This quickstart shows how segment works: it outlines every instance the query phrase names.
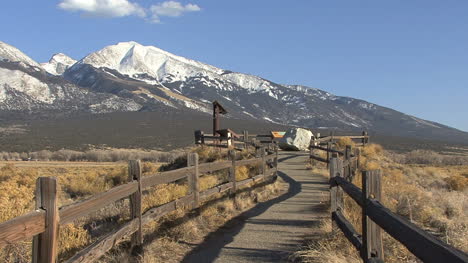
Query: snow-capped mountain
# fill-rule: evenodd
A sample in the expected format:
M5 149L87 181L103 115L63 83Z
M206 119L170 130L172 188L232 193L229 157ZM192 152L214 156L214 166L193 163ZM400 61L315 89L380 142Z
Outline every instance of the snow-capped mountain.
M49 61L45 63L41 63L42 68L43 68L49 73L53 75L62 75L65 71L67 69L72 65L76 63L77 61L62 53L58 53L58 54L53 55Z
M0 87L0 111L9 111L24 112L34 114L40 114L44 111L57 111L61 113L82 111L86 112L99 113L122 111L132 111L139 110L142 106L131 100L107 93L97 93L77 86L59 77L49 75L39 64L17 49L7 44L0 42Z
M115 45L108 46L81 59L77 62L63 54L54 55L50 61L41 66L15 48L4 44L5 48L0 49L0 56L5 59L0 66L0 109L5 110L11 109L20 110L37 111L42 108L30 105L54 105L55 109L61 109L75 105L73 109L91 112L184 110L210 113L212 101L217 100L227 109L230 117L241 119L252 119L266 122L315 128L323 128L347 130L366 130L401 136L435 137L450 134L467 138L467 134L441 124L420 119L400 112L358 99L337 96L318 89L297 85L286 85L275 83L257 76L229 71L176 55L152 46L144 46L135 42L123 42ZM15 100L23 102L14 104Z
M18 49L12 46L1 41L0 42L0 61L8 61L22 63L22 65L26 65L34 67L40 68L40 65L35 61L22 52Z

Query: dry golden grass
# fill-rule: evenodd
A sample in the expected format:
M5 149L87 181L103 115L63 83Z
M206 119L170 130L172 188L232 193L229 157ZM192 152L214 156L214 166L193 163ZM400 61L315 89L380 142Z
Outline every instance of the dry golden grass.
M0 170L0 222L2 222L27 213L34 209L34 201L35 181L40 176L54 176L58 178L59 186L59 205L61 206L82 198L104 191L125 181L117 178L126 178L126 168L125 163L115 163L114 166L90 163L87 165L80 164L74 165L68 162L59 163L59 161L48 167L42 161L35 167L32 162L27 165L21 165L18 167L11 163L6 163ZM69 224L60 228L59 253L66 255L88 244L91 240L89 235L82 225ZM31 240L10 245L0 250L0 261L5 262L29 262L31 256L30 252Z
M236 181L241 181L249 178L250 176L249 168L246 166L237 166L236 169Z
M347 239L339 232L332 232L332 226L330 221L322 221L320 225L317 227L321 232L317 234L315 238L307 243L302 249L291 256L292 261L296 262L301 261L301 262L314 263L330 262L335 263L358 263L362 262L357 251L346 243ZM337 254L337 249L341 250L341 252Z
M387 208L413 222L423 229L438 236L442 240L455 247L468 252L468 204L467 199L468 195L467 182L468 166L451 166L405 165L394 162L390 156L380 145L371 144L361 149L360 170L371 170L378 169L382 170L383 178L382 185L383 197L382 201ZM321 239L311 242L301 251L297 253L305 262L354 262L355 250L342 234L331 234L327 227L331 224L328 220L322 230L327 233L322 235ZM384 246L385 262L416 262L416 258L401 244L386 234L384 234ZM353 224L357 231L361 233L361 208L345 194L345 216ZM361 187L360 171L353 182L356 186ZM328 177L328 171L317 167L314 172L321 172ZM350 261L339 261L344 259Z
M354 141L351 138L347 137L342 137L337 141L336 145L339 150L344 150L348 144L353 147L355 146L355 145Z
M202 242L204 237L223 226L234 217L238 215L243 211L255 205L256 201L256 193L260 191L264 192L267 197L266 200L277 195L279 191L279 183L275 182L266 186L255 189L250 192L239 193L235 200L226 198L219 201L209 206L201 206L199 214L188 214L183 210L178 210L166 216L162 219L149 224L144 227L145 240L149 240L144 244L144 251L145 257L140 260L144 263L174 262L181 262L184 256ZM115 249L98 262L114 262L124 263L136 262L136 260L128 255L128 251L124 249Z
M468 176L457 175L453 175L446 178L445 179L446 182L450 188L451 189L457 191L461 191L465 190L468 186Z
M40 176L56 176L59 183L59 207L107 190L113 187L128 182L127 164L123 162L110 163L72 162L52 162L49 167L46 162L9 162L0 167L0 222L25 214L33 210L34 206L34 199L35 181ZM121 200L74 222L60 228L59 247L59 257L61 261L66 259L95 240L101 235L108 232L127 220L129 216L128 200ZM161 185L146 190L143 197L143 211L170 202L187 194L188 188L186 182ZM199 219L205 224L210 224L209 230L227 220L230 214L235 213L252 205L256 196L247 196L246 200L238 198L235 207L232 199L216 204L215 211L208 207L201 215L208 215L209 221ZM31 258L31 240L12 244L0 249L0 262L29 262ZM202 227L195 221L189 221L174 229L167 226L162 226L160 222L155 222L145 227L147 234L164 229L166 234L170 236L175 240L184 236L202 236L196 229ZM204 147L200 147L191 150L198 153L200 157L200 162L208 162L227 158L227 151ZM227 171L220 171L215 173L200 177L200 190L206 190L227 181ZM244 166L236 168L236 180L240 181L251 177L260 169L256 166ZM143 161L142 166L143 176L157 174L162 165ZM173 169L186 166L186 157L182 156L169 165L165 165L165 169ZM164 218L162 222L185 216L185 212L181 210ZM118 258L113 255L107 255L104 260L111 262L119 262ZM253 155L248 152L242 152L238 158L249 158ZM166 239L161 239L163 244L169 244ZM204 234L208 229L202 229Z

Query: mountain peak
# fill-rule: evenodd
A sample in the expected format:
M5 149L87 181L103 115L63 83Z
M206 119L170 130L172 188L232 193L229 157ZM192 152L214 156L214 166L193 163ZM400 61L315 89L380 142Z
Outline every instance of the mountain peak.
M53 75L62 75L65 71L67 68L76 63L76 60L62 53L58 53L53 55L49 61L50 62L42 63L41 62L41 66L49 73Z
M77 61L63 53L57 53L53 55L49 61L50 62L54 61L67 62L71 62L75 63Z
M153 46L145 46L133 41L128 42L120 42L114 45L108 46L96 52L90 54L78 62L78 64L88 64L96 68L106 67L115 70L121 73L133 77L142 74L148 75L155 79L156 84L163 79L169 73L173 75L173 79L185 80L186 76L191 76L200 72L211 72L219 74L225 71L210 65L178 56Z
M0 59L5 59L12 62L21 62L28 65L37 67L41 67L38 63L28 56L15 47L12 46L4 42L0 41Z

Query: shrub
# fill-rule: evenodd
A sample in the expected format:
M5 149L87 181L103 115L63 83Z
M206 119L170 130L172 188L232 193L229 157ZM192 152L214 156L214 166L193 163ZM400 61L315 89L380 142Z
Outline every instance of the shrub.
M80 176L68 178L68 182L64 183L64 188L67 193L69 193L72 198L82 197L94 194L105 191L107 187L107 185L105 177L93 172L89 172Z
M159 171L163 172L164 171L168 171L185 167L187 167L187 156L185 155L183 155L176 158L176 159L169 163L162 165L159 169Z
M143 162L142 165L142 173L145 174L153 174L157 172L160 166L154 163L148 162Z
M61 261L73 255L90 242L91 238L87 231L83 227L72 224L68 224L60 227L59 236L59 253L61 257Z
M365 156L374 156L379 155L383 152L383 148L381 145L375 144L368 144L362 148L361 154Z
M246 179L249 178L249 169L245 166L237 166L236 169L236 181L241 181Z
M213 162L217 160L223 159L226 155L222 153L221 149L217 149L213 147L205 147L201 146L203 147L198 147L193 150L193 152L197 153L199 157L199 161L202 162Z
M347 137L343 137L341 138L337 141L337 145L338 149L343 150L345 149L347 145L349 145L353 147L355 146L355 144L352 140L351 138Z
M444 179L445 181L448 185L451 190L458 191L462 191L468 187L468 177L461 175L453 175Z

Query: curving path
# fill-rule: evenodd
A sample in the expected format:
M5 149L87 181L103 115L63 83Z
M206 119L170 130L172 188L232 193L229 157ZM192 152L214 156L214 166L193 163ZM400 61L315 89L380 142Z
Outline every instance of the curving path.
M230 221L222 228L208 236L203 243L184 258L183 262L267 262L286 262L290 253L296 251L306 237L313 234L311 226L318 223L321 218L328 216L321 203L328 195L328 184L327 179L319 175L313 175L306 167L308 159L308 153L298 152L280 152L279 159L279 175L284 181L284 193L274 199L259 204Z

